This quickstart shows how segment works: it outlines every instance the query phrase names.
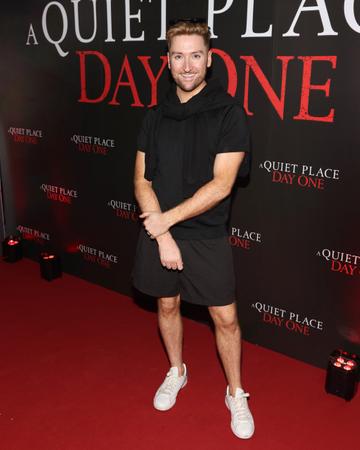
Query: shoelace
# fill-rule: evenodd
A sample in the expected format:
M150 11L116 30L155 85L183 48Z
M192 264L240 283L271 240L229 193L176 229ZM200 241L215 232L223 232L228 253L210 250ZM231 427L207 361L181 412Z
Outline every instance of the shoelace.
M249 393L243 393L242 392L241 397L237 397L232 400L232 402L234 406L234 414L236 419L241 421L248 420L250 416L249 414L249 410L247 406L247 403L246 398L249 397Z
M160 392L167 395L172 395L177 388L178 386L178 377L173 376L170 372L168 372L166 378L163 383L160 389Z

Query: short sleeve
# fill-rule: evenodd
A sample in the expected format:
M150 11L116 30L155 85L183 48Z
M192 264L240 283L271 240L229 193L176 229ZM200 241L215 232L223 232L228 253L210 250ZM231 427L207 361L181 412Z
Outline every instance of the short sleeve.
M153 112L152 110L148 110L145 115L142 122L137 138L137 149L142 152L146 153L149 144L151 125L153 121Z
M250 152L250 143L249 132L245 112L240 104L235 104L227 109L221 125L220 133L216 153L237 152L237 151Z

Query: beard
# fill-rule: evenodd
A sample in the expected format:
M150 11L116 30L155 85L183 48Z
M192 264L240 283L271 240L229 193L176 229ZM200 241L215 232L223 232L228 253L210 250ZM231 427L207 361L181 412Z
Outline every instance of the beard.
M182 78L182 75L173 76L175 82L178 87L185 92L191 92L195 90L204 82L206 73L202 74L194 74L194 79L188 82Z

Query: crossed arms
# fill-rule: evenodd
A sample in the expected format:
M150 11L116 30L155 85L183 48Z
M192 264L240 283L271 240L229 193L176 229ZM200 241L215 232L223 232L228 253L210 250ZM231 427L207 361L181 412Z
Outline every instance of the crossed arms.
M201 214L213 207L230 194L233 186L241 163L244 157L244 152L218 153L215 159L214 166L214 176L212 180L208 182L196 191L193 196L185 200L178 205L164 212L162 212L151 182L145 179L144 175L145 171L145 152L138 151L136 156L134 180L135 192L135 196L142 212L140 218L144 219L143 225L150 236L158 242L160 259L163 266L175 270L183 270L183 264L180 251L169 230L174 225L180 222Z

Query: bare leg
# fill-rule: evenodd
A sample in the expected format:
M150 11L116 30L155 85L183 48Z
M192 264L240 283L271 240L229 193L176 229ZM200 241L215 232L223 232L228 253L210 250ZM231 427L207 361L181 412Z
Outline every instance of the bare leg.
M164 297L158 299L158 320L160 332L164 343L171 367L178 367L179 375L183 375L184 368L183 367L182 353L183 335L183 327L180 309L180 297L179 295L175 297Z
M234 396L237 387L241 387L240 367L241 345L241 333L236 311L236 305L234 302L233 304L224 306L217 306L209 307L210 314L214 322L217 347L224 369L230 389L230 394Z

